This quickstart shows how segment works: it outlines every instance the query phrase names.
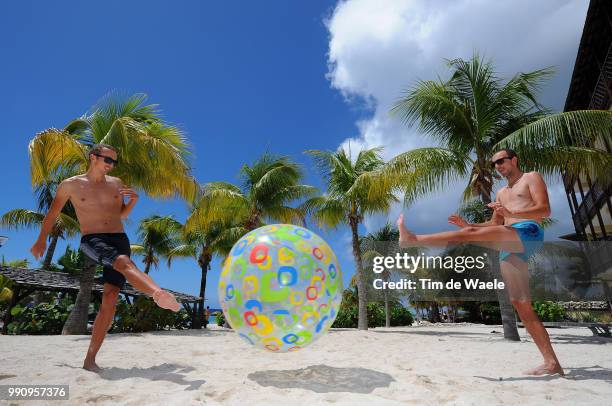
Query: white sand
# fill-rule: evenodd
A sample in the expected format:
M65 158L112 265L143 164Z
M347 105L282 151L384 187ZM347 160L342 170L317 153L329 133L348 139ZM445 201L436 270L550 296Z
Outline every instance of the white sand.
M106 369L99 375L81 370L82 360L89 342L89 336L1 336L0 384L70 384L70 402L48 402L53 405L68 404L187 405L191 404L274 405L310 405L332 403L346 405L381 405L406 403L420 405L455 404L567 405L610 404L612 397L612 339L593 337L587 328L549 329L553 344L567 373L567 378L524 376L521 371L540 363L540 355L524 329L519 329L524 341L511 343L502 339L501 326L459 325L448 324L404 328L374 329L364 332L353 330L333 330L309 347L296 353L274 354L251 348L232 331L223 329L175 331L138 334L109 335L98 357L98 364Z

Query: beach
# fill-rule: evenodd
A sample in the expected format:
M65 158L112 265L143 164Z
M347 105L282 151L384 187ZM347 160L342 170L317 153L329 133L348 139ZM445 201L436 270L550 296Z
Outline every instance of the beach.
M567 374L565 378L554 376L532 377L521 373L542 361L536 347L524 329L519 329L522 342L510 342L503 339L501 326L466 324L429 324L412 327L377 328L366 331L333 329L309 347L297 352L278 354L252 348L231 330L209 325L209 329L109 335L99 354L97 362L104 369L99 375L80 369L90 336L2 336L2 367L0 371L0 385L35 384L69 384L69 400L51 404L149 405L192 404L264 405L279 404L303 405L326 404L351 405L369 404L374 405L412 404L425 405L559 404L604 405L612 398L612 339L593 336L588 328L548 329L554 347ZM24 401L0 402L4 404L29 404Z

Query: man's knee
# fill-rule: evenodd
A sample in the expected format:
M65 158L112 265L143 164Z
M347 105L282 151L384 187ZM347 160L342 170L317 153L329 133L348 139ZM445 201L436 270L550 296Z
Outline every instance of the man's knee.
M527 298L510 298L513 305L520 317L523 322L526 322L539 320L534 310L533 309L531 300Z
M512 295L511 293L510 297L511 301L513 305L517 310L522 309L527 309L527 308L531 309L531 301L527 298L523 297L519 295Z
M105 288L103 294L102 301L102 305L108 305L113 307L113 310L118 298L118 296L120 292L120 288L116 286L108 284Z
M118 271L122 273L129 271L133 266L133 262L128 255L119 255L113 263L113 268Z

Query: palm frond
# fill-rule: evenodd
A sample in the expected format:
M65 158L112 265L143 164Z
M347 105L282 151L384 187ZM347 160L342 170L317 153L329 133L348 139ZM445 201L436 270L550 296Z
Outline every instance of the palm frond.
M606 151L605 145L612 146L612 111L583 110L561 113L546 117L527 125L507 136L494 146L498 150L506 147L514 149L517 153L523 170L535 170L546 175L551 175L560 171L564 171L571 176L576 176L588 174L591 178L600 180L606 184L612 180L612 155Z
M7 212L0 218L0 225L9 229L18 230L16 229L23 228L30 229L40 227L45 216L42 214L31 210L23 209L15 209Z
M313 219L318 223L319 227L327 227L334 228L339 224L346 221L349 210L345 202L325 196L320 196L309 199L300 206L301 210L306 213L310 213Z
M62 212L58 216L55 226L59 229L61 234L65 237L72 237L76 235L80 232L80 225L77 219L72 216Z
M88 161L86 147L80 143L70 134L56 129L48 129L37 134L29 143L30 169L31 181L34 186L38 186L46 182L52 182L58 177L57 173L70 173L78 171L82 172L86 170Z
M395 185L405 192L405 200L407 204L422 196L447 186L454 181L463 177L468 173L468 167L472 163L469 157L443 148L420 148L399 155L394 158L374 177L368 180L377 195Z
M294 208L285 206L276 206L268 209L265 213L266 217L275 222L278 222L286 224L295 224L299 225L304 226L305 222L305 215L303 211L298 208Z
M130 244L131 254L135 256L141 255L144 255L146 252L145 248L143 245L139 244Z

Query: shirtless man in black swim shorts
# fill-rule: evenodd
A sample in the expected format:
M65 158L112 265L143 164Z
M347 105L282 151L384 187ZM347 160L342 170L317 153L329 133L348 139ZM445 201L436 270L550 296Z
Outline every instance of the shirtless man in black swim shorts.
M56 195L43 222L40 234L30 251L38 259L45 253L47 237L64 205L70 200L75 209L81 230L81 251L103 267L104 292L99 312L94 322L90 345L82 368L97 372L101 369L95 364L95 358L112 323L119 293L126 280L135 288L152 297L158 306L177 312L180 306L172 294L163 290L147 275L140 271L130 258L130 243L124 231L122 222L129 214L138 200L138 195L132 190L125 187L120 179L106 175L117 163L117 151L109 145L95 145L89 152L90 165L86 173L65 180L58 186Z

